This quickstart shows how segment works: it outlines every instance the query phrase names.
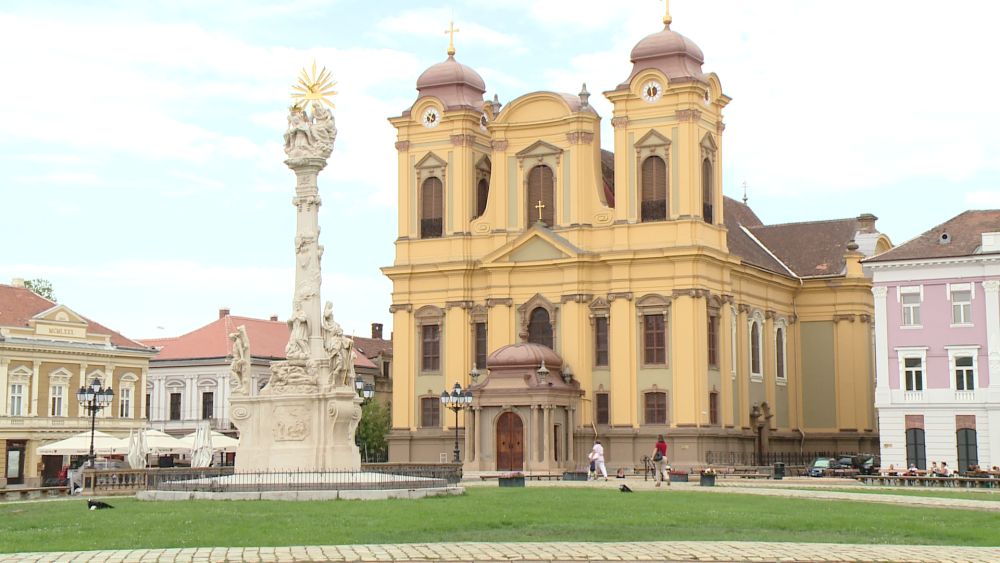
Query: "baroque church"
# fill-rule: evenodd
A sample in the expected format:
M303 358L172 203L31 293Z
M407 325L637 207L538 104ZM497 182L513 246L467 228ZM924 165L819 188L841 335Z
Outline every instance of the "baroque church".
M601 149L600 117L591 106L586 86L578 95L536 91L501 105L475 71L455 60L454 51L419 77L414 105L389 121L398 131L398 235L394 265L382 269L393 284L394 405L388 457L393 463L450 461L457 440L466 471L578 469L584 465L595 438L603 442L609 467L635 467L662 433L669 445L669 461L682 467L747 462L775 452L875 452L879 446L874 405L872 285L858 261L892 247L871 216L765 226L747 205L723 195L724 109L729 101L716 74L703 71L704 55L693 41L672 30L668 13L662 30L643 38L631 52L632 72L603 95L613 103L613 152ZM455 416L440 399L457 382L473 397Z

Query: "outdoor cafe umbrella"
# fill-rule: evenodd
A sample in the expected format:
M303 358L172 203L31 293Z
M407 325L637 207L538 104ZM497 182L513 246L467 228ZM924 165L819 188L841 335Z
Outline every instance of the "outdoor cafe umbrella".
M228 436L219 432L211 431L212 448L216 452L227 453L231 453L235 452L239 444L239 440ZM179 439L193 448L197 432L194 432Z
M129 449L127 458L129 465L132 469L144 469L147 465L147 458L148 448L146 442L146 432L145 428L141 428L134 432L130 431L129 444Z
M53 455L86 456L90 454L91 438L91 432L87 431L69 438L39 447L36 451L38 455ZM111 435L101 431L94 431L93 438L95 455L113 455L121 440Z
M202 422L197 429L191 451L191 468L210 467L214 456L214 451L212 447L212 437L210 428L206 422Z
M161 431L153 429L147 429L145 433L147 449L147 453L159 456L175 454L184 454L190 452L191 446ZM127 454L129 449L129 443L128 439L118 440L117 449L116 453Z

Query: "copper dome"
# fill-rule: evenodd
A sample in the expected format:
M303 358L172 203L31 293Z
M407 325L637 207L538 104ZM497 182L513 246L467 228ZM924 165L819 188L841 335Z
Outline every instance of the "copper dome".
M477 109L483 103L483 95L486 91L485 83L478 73L469 67L458 63L452 55L446 61L436 64L424 71L418 79L416 87L421 97L426 96L434 96L442 102L446 110L455 109Z
M662 31L649 35L636 44L631 53L630 58L634 65L631 75L618 89L627 89L633 77L643 70L654 69L661 71L669 80L680 82L695 80L707 82L701 67L704 62L703 52L693 41L672 30L667 24Z
M532 343L522 342L501 347L487 357L487 368L491 370L500 369L508 370L513 369L527 369L533 371L539 368L544 360L546 368L557 374L561 369L563 364L562 358L555 352L546 346Z

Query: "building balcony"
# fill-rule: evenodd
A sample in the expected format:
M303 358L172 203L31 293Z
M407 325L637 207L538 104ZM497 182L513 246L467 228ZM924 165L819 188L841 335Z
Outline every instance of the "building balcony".
M903 402L910 403L921 403L925 402L925 396L923 391L903 391Z
M0 421L0 430L55 430L90 431L92 422L90 417L21 417L1 416ZM125 430L144 427L147 422L143 419L102 418L98 417L96 421L96 428L103 431L112 430Z
M955 391L955 402L964 403L969 403L976 402L976 395L975 391Z

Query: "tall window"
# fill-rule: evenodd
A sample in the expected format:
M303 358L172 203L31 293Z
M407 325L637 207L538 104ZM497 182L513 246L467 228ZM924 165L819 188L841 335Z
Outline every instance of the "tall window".
M421 398L421 427L440 427L440 399L437 397L432 397L430 398Z
M123 387L120 391L119 412L119 418L131 418L131 411L132 389L130 388Z
M551 349L554 347L553 336L553 328L550 319L549 311L542 307L537 307L530 313L528 330L529 334L529 342L546 346Z
M923 391L923 379L922 358L904 358L904 369L905 391Z
M658 156L650 156L642 163L642 187L641 222L662 221L667 218L667 194L666 165L664 160Z
M23 416L23 402L24 386L21 384L12 384L10 387L10 416Z
M214 418L214 392L202 392L201 419L210 419Z
M970 466L975 466L979 464L978 455L977 432L975 429L967 428L957 429L956 438L958 452L958 466L956 469L964 474Z
M426 325L422 327L422 359L421 370L427 372L440 370L440 325Z
M925 434L923 429L919 428L911 428L906 430L906 443L907 465L915 465L917 469L926 470L926 455Z
M920 309L920 294L905 294L901 296L903 315L903 326L918 326L921 324Z
M644 332L644 364L649 365L666 365L666 335L665 314L652 314L643 316Z
M605 367L609 366L609 349L608 318L602 316L594 318L595 354L595 366L601 367Z
M721 319L719 310L710 308L708 319L708 341L707 345L708 355L708 364L710 369L719 369L719 328Z
M170 393L169 415L169 419L173 421L181 420L181 393Z
M479 322L475 324L475 359L477 369L484 370L486 369L486 363L488 355L488 349L487 326L486 322Z
M50 416L55 417L62 417L66 415L64 409L65 391L66 387L62 386L52 386L50 389Z
M553 226L555 217L554 176L552 169L545 165L540 165L533 168L528 175L528 196L526 200L528 221L527 225L534 225L539 219L539 205L545 206L540 208L542 221L549 226Z
M434 238L441 237L443 232L443 185L441 180L435 177L430 177L423 182L421 190L421 225L420 238Z
M609 424L609 393L598 393L595 395L596 403L596 424Z
M485 178L478 181L477 190L477 208L476 217L480 217L484 214L487 205L489 190L489 183Z
M758 320L751 321L750 335L751 376L762 376L762 370L761 366L762 358L761 331L761 324Z
M738 357L737 350L739 349L738 344L738 311L735 306L730 306L731 320L731 375L734 380L736 377L738 365Z
M719 392L711 392L709 395L709 416L711 425L719 425Z
M951 294L953 309L953 324L972 324L971 299L971 291L956 291Z
M973 391L975 388L975 377L973 357L965 356L967 357L959 357L955 358L955 374L956 390L961 391Z
M702 188L703 210L703 220L708 223L714 223L713 188L713 169L710 159L704 158L702 166Z
M147 420L151 420L151 401L152 395L149 393L145 393L145 416Z
M390 362L388 361L383 361L382 364L382 376L388 378L390 378Z
M776 355L775 360L776 378L779 380L786 380L787 375L786 374L785 362L786 358L785 331L784 327L779 327L775 333L775 349Z
M645 422L648 424L667 424L666 396L666 392L650 392L645 394Z

